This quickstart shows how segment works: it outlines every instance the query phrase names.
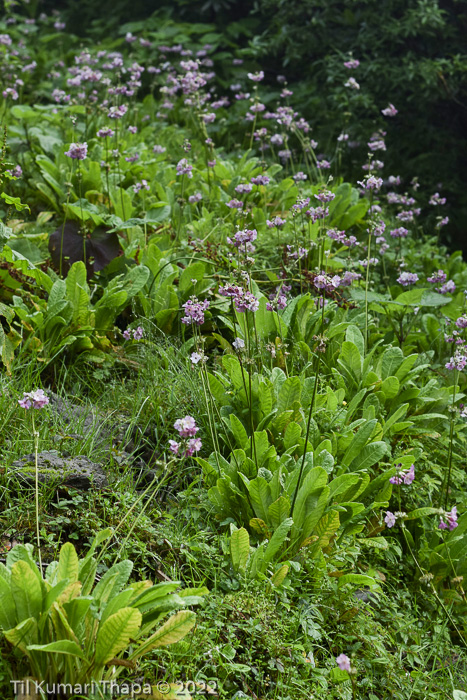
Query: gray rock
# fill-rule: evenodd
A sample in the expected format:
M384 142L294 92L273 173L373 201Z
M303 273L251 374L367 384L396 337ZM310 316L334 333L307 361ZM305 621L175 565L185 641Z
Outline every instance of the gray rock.
M369 588L362 589L357 589L353 594L354 597L362 602L369 604L373 608L378 607L379 601L378 597L375 593L371 592Z
M38 454L38 461L39 483L44 484L53 484L59 486L66 486L82 490L89 490L90 488L101 489L107 485L107 477L100 464L94 463L87 456L67 457L62 456L56 451L46 451ZM29 485L35 485L35 454L29 454L13 463L14 473L18 480Z

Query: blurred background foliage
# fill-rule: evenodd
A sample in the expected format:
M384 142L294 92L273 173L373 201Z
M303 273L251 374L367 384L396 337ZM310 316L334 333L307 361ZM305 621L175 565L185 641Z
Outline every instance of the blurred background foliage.
M195 26L199 23L209 23L215 31L222 32L227 52L223 69L225 93L229 84L229 56L243 57L248 68L262 67L273 90L278 88L277 77L285 74L289 88L294 92L294 105L313 126L313 136L327 153L342 130L348 131L354 157L346 158L344 177L353 178L361 174L360 165L367 151L366 144L377 119L388 132L389 151L384 154L385 174L401 175L406 185L416 176L427 190L439 191L448 198L449 225L443 230L451 247L467 250L465 231L467 223L467 50L467 3L463 0L233 0L105 0L99 3L86 0L31 0L30 12L59 10L71 32L97 40L120 35L135 21L165 18ZM380 113L390 101L400 111L395 119L387 120ZM351 72L342 67L349 54L360 61L359 69ZM344 84L351 73L361 86L350 95ZM148 31L157 26L148 22Z

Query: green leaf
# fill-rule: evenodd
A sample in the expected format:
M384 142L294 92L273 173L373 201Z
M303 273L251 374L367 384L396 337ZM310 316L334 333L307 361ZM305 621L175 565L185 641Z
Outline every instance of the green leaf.
M338 588L340 588L344 585L349 583L357 586L361 588L368 586L373 586L377 585L375 580L371 577L366 575L360 574L346 574L338 578Z
M70 583L78 582L79 564L78 556L74 547L71 543L68 542L63 545L60 551L57 573L57 582L61 581L64 579L68 579Z
M272 561L284 543L293 524L293 518L287 518L275 530L264 552L264 561L265 565Z
M378 422L376 418L368 421L360 427L347 450L342 459L342 464L345 466L349 466L354 459L361 453L361 451L370 439Z
M399 392L399 388L400 386L399 381L396 376L389 376L382 382L381 389L383 393L386 400L395 398Z
M26 209L30 212L29 205L22 203L19 197L13 197L3 192L1 196L9 206L10 205L14 206L17 211L21 211Z
M239 447L243 449L247 447L249 443L249 439L246 430L241 422L235 414L230 414L230 419L231 429L237 443Z
M190 611L183 610L178 612L167 620L162 627L136 649L130 656L130 660L133 660L156 648L173 644L181 640L188 634L195 624L196 620L196 614Z
M38 630L37 623L35 618L29 618L24 620L14 628L9 630L5 630L3 633L6 639L15 647L16 647L24 653L26 653L28 645L37 643L38 639Z
M28 651L40 651L48 653L55 653L75 656L85 661L86 658L83 651L76 642L68 640L61 640L59 641L53 642L46 644L39 644L29 645L27 648Z
M140 611L134 608L128 607L120 610L108 618L99 628L96 639L95 664L98 667L103 665L110 660L127 647L131 639L136 638L142 621L142 615Z
M277 401L277 413L280 414L285 411L292 409L294 404L296 401L300 402L301 392L301 382L298 376L290 377L282 384Z
M401 349L396 347L389 347L384 353L382 357L381 366L381 376L383 380L390 376L395 375L398 369L401 365L404 358L403 353Z
M234 570L244 573L249 554L250 545L249 542L249 534L245 528L240 528L232 533L230 541L230 548L232 563Z
M355 471L365 469L367 469L375 464L383 458L388 452L388 447L385 442L379 441L368 444L365 446L357 457L353 460L349 466L349 471Z
M271 584L276 588L280 586L283 582L288 573L289 569L290 568L288 564L283 564L273 575L270 580Z
M362 357L364 356L364 340L363 335L358 327L354 325L350 325L346 330L345 337L346 341L352 342L357 348L359 352Z
M42 591L41 584L31 567L26 561L20 560L13 565L11 572L11 590L15 603L17 615L17 620L20 622L28 618L33 618L38 619L42 610Z
M356 345L353 342L345 341L342 345L340 354L338 359L338 363L348 376L354 383L358 383L361 379L362 365L362 358Z
M364 538L359 539L356 541L360 544L372 547L376 549L385 550L387 549L389 545L386 539L382 537Z
M11 589L11 584L0 575L0 628L4 630L9 629L14 627L17 621L15 604Z
M406 519L411 520L424 517L430 515L439 514L439 509L430 507L422 507L409 512L406 516Z

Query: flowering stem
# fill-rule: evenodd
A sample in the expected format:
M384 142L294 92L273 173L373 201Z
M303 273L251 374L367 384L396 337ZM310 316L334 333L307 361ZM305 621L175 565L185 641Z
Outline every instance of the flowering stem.
M371 238L372 234L370 229L368 240L367 268L366 270L365 293L365 351L367 350L368 344L368 296L369 274L370 263L371 243Z
M313 415L314 404L316 395L318 380L321 358L321 352L318 351L317 365L315 375L312 398L309 411L303 454L301 466L292 502L290 518L293 514L296 500L300 486L304 468L307 451L308 440L310 431L312 415ZM324 304L324 296L323 298L323 306Z
M454 381L452 403L451 408L450 433L449 441L448 458L448 464L445 482L445 510L448 506L448 499L452 465L453 440L454 428L455 405L456 389L457 387L458 371L456 367L454 378Z
M39 432L36 430L34 418L34 413L32 413L32 429L34 441L35 469L35 504L36 526L36 537L40 570L42 573L42 566L40 542L39 512L39 479L38 460L39 438Z
M181 229L183 213L183 200L185 181L185 175L183 172L181 179L181 186L180 207L180 211L178 227L176 237L177 243L178 241Z
M82 177L80 161L78 161L78 172L79 194L80 207L81 219L81 224L83 227L83 261L86 266L86 235L84 227L84 218L82 204Z

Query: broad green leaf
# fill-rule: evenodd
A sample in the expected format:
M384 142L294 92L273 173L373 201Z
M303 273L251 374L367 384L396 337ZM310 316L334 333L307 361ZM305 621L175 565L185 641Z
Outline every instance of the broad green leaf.
M130 660L136 659L150 651L159 647L173 644L184 638L191 630L195 624L196 620L196 614L190 611L182 610L169 618L160 629L156 631L153 635L139 646L130 656Z
M342 464L346 466L350 465L353 460L361 453L361 451L370 439L378 422L376 419L368 421L361 426L352 441L342 459Z
M230 540L230 549L233 569L242 573L245 571L246 565L248 559L250 547L249 540L249 534L245 528L240 528L232 533Z
M406 516L406 519L410 520L424 517L430 515L439 514L439 509L430 507L422 507L409 512Z
M57 571L57 582L58 582L64 579L68 579L70 584L78 581L79 565L78 556L74 547L71 543L68 542L63 545L60 551L58 568Z
M41 651L47 653L55 653L75 656L85 661L86 658L82 649L75 642L68 640L60 640L46 644L39 644L29 645L27 648L28 651Z
M0 629L6 630L14 627L17 621L15 602L11 590L11 584L0 575Z
M377 441L366 445L361 451L359 455L353 460L349 466L349 471L355 471L365 469L367 469L375 464L383 458L388 453L388 447L385 442Z
M286 540L288 533L293 524L292 518L287 518L275 530L264 552L264 562L267 564L272 561Z
M28 618L19 623L16 627L5 631L3 633L6 639L14 646L24 653L26 653L28 645L37 643L38 639L38 632L37 623L35 618Z
M353 574L349 573L339 577L338 582L338 588L340 588L344 585L349 583L357 586L361 588L367 586L373 586L377 585L376 581L371 577L366 575L360 574Z
M277 401L277 410L278 414L291 409L296 401L300 402L301 390L301 382L298 376L290 377L282 384Z
M98 668L113 658L127 647L131 639L136 639L142 620L142 615L138 609L127 607L120 610L112 615L102 624L99 627L96 639L95 660L95 664Z
M284 580L287 575L290 568L288 564L283 564L274 574L271 578L270 581L273 586L277 588L282 584Z
M21 560L15 563L11 570L11 592L14 598L17 615L17 620L21 622L26 619L31 618L38 619L42 610L42 588L40 582L28 563Z
M246 430L241 422L235 414L231 414L230 419L231 429L235 439L239 447L246 449L249 443L249 439Z

